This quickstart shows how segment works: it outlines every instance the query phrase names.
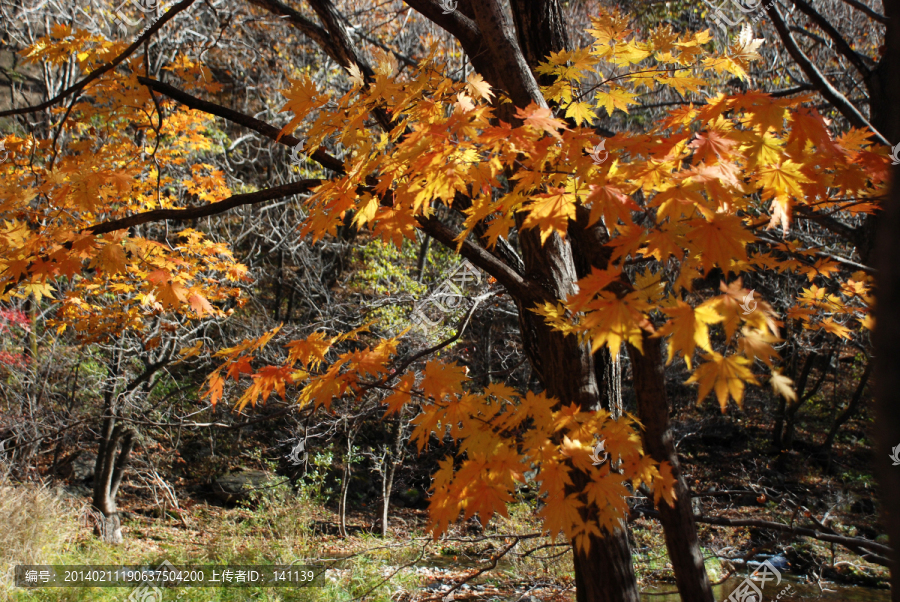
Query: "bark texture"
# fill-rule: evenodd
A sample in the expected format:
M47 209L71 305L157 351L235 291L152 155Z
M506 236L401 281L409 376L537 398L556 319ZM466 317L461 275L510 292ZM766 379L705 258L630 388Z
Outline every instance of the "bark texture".
M900 498L900 466L893 466L889 457L892 448L900 443L900 312L900 261L900 194L900 166L894 167L892 189L884 210L879 217L879 231L875 255L877 270L876 278L877 286L876 328L874 333L875 391L876 418L875 425L876 444L875 453L876 473L879 479L883 523L887 528L892 553L891 588L893 602L900 602L900 513L896 507ZM889 103L894 108L884 119L883 132L895 144L900 143L900 73L900 0L885 0L884 6L888 24L884 61L887 73L883 103Z
M92 505L98 522L94 533L107 543L120 544L123 540L116 502L116 495L124 475L134 443L134 432L116 424L116 416L114 379L118 372L117 361L110 371L112 377L104 393L104 408L105 412L95 470Z
M517 31L507 5L497 0L470 3L477 24L491 52L491 58L502 84L517 107L525 107L533 103L542 107L548 106L540 91L532 70L551 52L563 49L567 43L561 19L547 19L546 15L559 14L560 10L557 0L537 0L515 6L516 24L522 24L523 30ZM595 375L594 359L587 346L548 327L542 318L530 311L541 299L532 295L514 295L518 306L523 342L532 367L549 394L565 403L575 403L587 412L599 410L601 398ZM592 538L589 554L576 550L574 562L577 602L638 602L639 594L624 528L603 538ZM555 235L542 244L536 230L520 231L519 239L526 278L541 284L543 289L541 297L564 298L575 292L578 275L570 242ZM581 489L589 476L576 471L573 475L573 489Z
M661 522L663 526L668 555L673 567L679 592L685 602L714 602L713 595L701 552L691 505L691 496L681 471L669 421L669 407L666 391L660 339L650 338L645 334L642 341L643 352L629 346L639 417L644 427L643 439L645 449L654 460L671 464L675 480L675 501L671 507L663 501L657 505Z

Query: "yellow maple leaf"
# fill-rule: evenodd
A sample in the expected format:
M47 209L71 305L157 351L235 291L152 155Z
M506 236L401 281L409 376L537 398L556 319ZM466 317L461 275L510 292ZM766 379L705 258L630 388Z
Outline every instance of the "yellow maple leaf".
M575 195L569 192L564 188L551 188L547 192L532 197L533 201L524 207L522 211L528 211L528 215L523 222L522 228L527 229L538 226L540 229L541 242L544 243L549 236L555 232L563 236L566 234L569 220L575 218Z
M608 115L612 115L615 109L619 109L628 114L628 105L638 104L637 95L629 92L621 88L611 88L609 92L598 91L595 96L598 107L605 106Z
M362 87L364 84L364 78L361 72L359 67L354 63L347 67L346 68L350 79L354 86L358 87Z
M289 351L288 364L293 366L298 361L304 366L309 369L315 369L324 361L327 353L335 341L327 337L324 332L320 331L311 334L305 339L294 340L284 345Z
M670 506L674 507L674 503L676 499L675 488L676 482L671 464L665 461L659 465L659 476L654 480L653 485L654 502L658 507L661 497Z
M698 405L713 389L724 414L729 396L740 406L742 405L744 388L746 383L756 384L756 380L749 368L750 362L746 357L736 355L724 356L714 351L704 356L705 362L699 365L686 383L699 383Z
M597 116L590 104L582 101L577 101L569 104L566 109L566 117L572 118L575 121L576 125L580 125L586 121L590 125Z
M602 345L607 345L611 353L614 357L618 355L622 343L626 342L642 350L642 330L641 326L646 320L642 312L648 308L637 293L631 293L620 299L610 292L604 292L589 305L590 310L582 321L581 327L587 336L591 338L592 352L596 352Z
M773 370L769 383L775 393L783 397L787 400L792 402L797 400L797 395L793 387L793 381L788 377L782 374L780 370Z
M578 498L578 494L573 493L568 495L560 493L546 497L544 506L538 513L543 519L543 529L551 538L555 538L559 533L565 533L567 538L571 538L575 526L583 522L578 510L585 505Z
M424 395L429 396L437 401L443 400L446 396L461 393L462 389L462 383L466 378L468 367L458 366L455 362L447 363L437 360L431 360L425 366L424 375L421 386Z
M544 131L558 139L562 140L559 130L568 130L564 121L554 117L552 111L546 107L539 107L533 103L528 108L522 109L517 109L516 117L524 121L525 125L531 126Z
M292 132L305 118L312 110L324 103L327 99L319 94L315 84L308 75L304 74L301 79L289 79L291 84L290 88L281 90L282 95L286 97L288 101L281 107L280 112L292 112L294 116L289 123L285 125L279 133L278 139L284 134Z
M788 159L779 164L767 166L760 170L760 181L766 189L768 195L781 199L791 196L802 199L805 195L800 184L811 182L801 171L801 165Z
M656 336L670 336L667 352L668 353L667 364L671 363L676 352L680 352L684 358L688 368L691 369L692 357L697 346L708 352L712 350L709 339L708 325L720 322L723 318L710 304L704 304L695 308L682 301L678 300L675 307L663 310L670 318L663 327L659 329Z
M746 261L745 244L755 241L755 237L746 229L742 220L739 216L720 213L715 213L704 219L697 218L688 222L689 230L686 235L691 249L697 255L705 273L718 266L725 272L731 271L732 263L736 261Z
M826 318L821 321L820 326L824 330L841 338L850 340L852 331L844 326L835 322L830 318Z
M485 81L478 73L473 72L469 74L466 80L467 81L466 88L471 96L484 100L489 102L494 95L491 88L490 84Z

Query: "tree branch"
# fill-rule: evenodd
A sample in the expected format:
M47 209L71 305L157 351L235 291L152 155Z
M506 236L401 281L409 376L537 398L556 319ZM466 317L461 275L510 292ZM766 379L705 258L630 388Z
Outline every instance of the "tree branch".
M190 108L221 117L255 131L272 140L290 147L295 146L301 141L293 136L285 134L279 138L280 129L265 122L250 116L214 103L200 99L160 81L154 79L138 76L138 81L142 84L171 98ZM344 173L343 163L339 160L321 149L317 149L310 157L326 168L339 173Z
M337 55L333 53L333 42L325 29L308 19L299 12L283 3L278 0L246 0L251 4L255 5L281 17L285 17L290 24L314 41L318 45L333 59L337 62L339 62Z
M181 221L206 217L219 214L239 206L255 204L296 194L306 193L323 182L317 179L308 179L250 193L235 195L224 200L197 207L181 209L166 209L154 210L136 214L123 218L94 225L83 231L97 235L125 229L146 223L167 220Z
M849 226L830 216L822 214L808 207L796 203L794 210L805 218L810 220L855 245L859 247L860 242L859 238L860 234L855 228Z
M414 9L426 18L442 28L458 40L467 51L478 46L482 40L482 35L476 23L459 10L447 13L436 0L405 0L405 4Z
M421 230L454 252L459 245L459 253L473 264L497 279L512 295L522 300L526 307L529 303L538 303L544 301L554 303L558 302L545 289L532 280L525 278L515 270L485 249L465 239L460 246L456 239L456 234L435 217L426 218L419 216L418 221Z
M801 49L790 32L780 12L774 2L765 5L765 9L788 52L820 94L834 106L854 127L871 130L880 143L891 146L883 135L877 130L872 125L846 97L832 85L818 68Z
M131 45L111 62L103 65L92 72L86 77L46 102L34 106L8 110L0 112L0 117L32 113L48 109L67 97L82 90L89 84L104 74L112 70L127 59L130 55L142 45L144 41L161 29L166 23L193 4L196 0L183 0L165 13L158 21L154 23Z
M814 23L834 41L835 49L849 60L863 76L867 76L871 73L869 67L865 64L861 55L854 51L847 42L836 29L832 26L830 22L819 13L808 3L804 0L792 0L794 4L805 14L812 19Z
M893 552L891 548L863 538L849 537L820 532L809 528L795 527L791 525L758 519L733 519L695 515L694 520L699 523L735 527L753 527L797 535L842 545L862 556L866 560L885 566L892 566L888 558ZM634 508L641 514L655 518L659 516L657 511L640 508Z
M859 10L874 20L882 24L887 25L888 21L887 17L875 11L863 3L857 0L842 0L847 4Z

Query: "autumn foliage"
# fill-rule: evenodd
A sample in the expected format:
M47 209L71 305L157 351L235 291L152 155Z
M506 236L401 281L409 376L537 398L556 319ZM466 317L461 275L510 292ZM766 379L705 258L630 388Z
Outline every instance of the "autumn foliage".
M755 92L726 96L709 88L721 76L743 78L759 44L746 30L725 55L708 52L709 32L679 35L663 26L643 38L628 30L624 17L611 13L593 18L591 46L550 56L539 72L554 81L542 91L552 107L503 108L506 100L475 72L460 82L446 76L435 53L401 78L394 58L383 54L370 83L352 67L342 96L319 89L309 76L294 77L282 109L292 117L280 134L300 136L307 157L328 145L343 149L343 173L321 180L304 202L309 215L300 228L315 240L334 235L350 215L353 225L399 247L441 206L461 209L466 219L455 240L460 246L482 224L491 245L521 230L537 229L542 240L566 234L583 213L588 225L601 224L609 266L577 281L577 294L533 307L553 328L617 355L629 344L640 351L644 334L666 338L668 362L683 357L701 402L712 392L724 412L730 399L741 405L747 387L767 383L780 396L795 395L776 350L786 318L798 329L848 339L871 327L871 277L785 235L797 206L813 213L868 214L885 191L889 164L884 150L859 129L835 136L828 122L801 97L777 98ZM169 313L184 321L226 315L225 301L239 308L237 284L246 274L227 246L207 240L199 228L180 229L175 247L142 237L140 227L95 235L91 228L132 214L219 202L232 195L219 172L201 160L210 147L208 116L155 96L136 79L138 60L98 78L74 104L54 109L73 140L63 150L52 140L5 138L12 159L0 166L0 284L7 296L62 299L57 331L73 328L88 342L125 329L140 333L148 318ZM617 528L630 487L649 486L657 500L673 498L672 467L652 461L642 450L639 422L630 416L614 421L606 411L585 412L540 393L518 392L497 383L479 390L460 366L431 359L420 374L407 372L396 352L401 336L378 341L363 329L332 337L321 333L285 343L286 362L274 365L256 359L257 352L274 341L278 330L217 353L222 365L209 377L205 394L215 403L227 398L228 382L251 382L234 404L241 409L276 395L329 409L334 399L386 392L387 413L418 406L413 439L420 449L450 437L457 445L434 476L429 516L436 536L460 517L503 515L516 487L530 471L540 486L544 529L589 547L589 536ZM642 91L660 86L709 96L706 104L680 107L642 134L622 131L604 142L589 125L597 116L630 110ZM75 53L86 72L121 52L124 46L59 26L27 52L31 60L58 61ZM783 319L763 297L749 313L742 276L761 273L806 279L807 284ZM184 58L171 73L185 90L211 90L203 67ZM605 440L610 460L595 467L588 456L596 441ZM383 133L369 127L376 109L390 115L392 130ZM573 489L572 469L591 475L586 487ZM589 153L603 141L609 157L598 163ZM600 72L601 84L586 90L580 82ZM198 353L200 343L181 354Z

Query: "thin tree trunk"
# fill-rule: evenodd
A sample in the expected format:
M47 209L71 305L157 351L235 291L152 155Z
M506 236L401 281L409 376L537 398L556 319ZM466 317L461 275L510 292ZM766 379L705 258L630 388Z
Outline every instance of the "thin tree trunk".
M782 435L782 443L783 449L790 450L793 444L798 411L808 401L820 390L828 374L828 367L834 354L833 348L824 359L824 366L820 368L820 375L813 386L809 391L805 391L810 371L816 360L823 356L814 352L809 356L797 387L797 400L789 405L785 413L785 419L784 431Z
M835 420L820 449L821 452L830 455L836 436L842 426L857 412L871 373L873 368L873 362L869 361L861 377L858 385L850 401L840 414Z
M340 535L345 538L348 537L346 526L347 497L349 488L349 482L352 472L352 445L354 437L354 429L348 429L347 434L347 455L344 464L341 492L341 496L339 506L339 527Z
M115 499L110 494L116 463L115 456L122 434L122 427L116 424L115 392L121 354L115 352L108 366L108 377L104 384L104 415L95 466L92 506L97 513L98 523L95 528L95 532L105 543L120 544L123 539Z
M780 452L784 448L782 437L784 426L786 407L786 400L784 396L778 396L778 404L776 410L776 415L772 433L772 446L775 452Z
M122 536L116 501L117 493L127 468L134 445L135 432L117 424L117 381L121 371L121 363L124 359L122 351L116 350L108 366L108 378L104 384L104 411L95 469L92 506L99 515L96 532L105 542L117 544L122 543ZM141 385L148 391L152 388L153 375L170 360L164 355L160 361L151 364L145 361L145 371L124 387L121 394L128 395Z
M417 262L417 272L416 281L421 283L423 279L424 275L425 264L426 264L431 242L431 237L426 234L424 239L420 246Z
M397 469L402 464L403 458L403 444L405 428L403 416L403 411L401 410L394 428L393 435L393 443L388 455L387 465L383 471L382 490L382 536L386 538L389 532L389 517L390 499Z
M672 564L678 589L682 600L693 602L714 602L711 586L705 568L692 510L690 493L681 471L669 421L669 407L665 386L665 378L660 339L651 338L644 334L642 342L643 352L629 346L639 418L644 426L643 438L645 449L654 460L671 464L675 480L675 501L671 507L664 500L657 505L663 527L669 559Z
M92 505L97 513L98 523L95 532L106 543L121 544L123 539L116 501L117 492L123 478L134 443L134 431L123 429L120 425L116 425L106 440L101 443L102 452L98 456L94 479L94 491ZM121 450L118 449L121 443Z
M293 309L296 291L293 286L290 286L290 294L287 308L286 312L285 321L289 323L292 321Z
M284 280L284 255L283 251L279 251L279 264L275 282L274 301L273 320L278 322L282 303Z

